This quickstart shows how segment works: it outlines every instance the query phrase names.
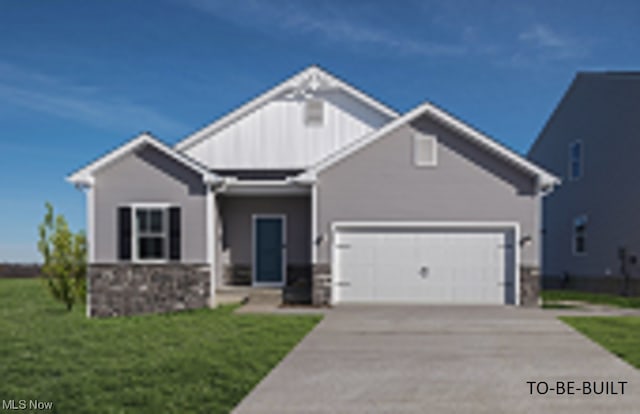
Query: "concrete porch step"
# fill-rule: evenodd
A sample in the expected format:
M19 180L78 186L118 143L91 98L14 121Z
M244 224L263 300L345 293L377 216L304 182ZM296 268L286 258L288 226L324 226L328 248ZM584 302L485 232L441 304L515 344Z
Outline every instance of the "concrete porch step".
M216 299L218 304L227 304L246 303L248 299L249 293L252 287L248 286L221 286L216 289Z
M282 288L261 288L249 286L221 286L216 289L216 299L219 304L225 304L240 303L244 304L249 303L256 305L263 305L278 306L282 304Z
M253 288L249 291L247 304L256 305L263 305L278 306L282 304L282 288Z

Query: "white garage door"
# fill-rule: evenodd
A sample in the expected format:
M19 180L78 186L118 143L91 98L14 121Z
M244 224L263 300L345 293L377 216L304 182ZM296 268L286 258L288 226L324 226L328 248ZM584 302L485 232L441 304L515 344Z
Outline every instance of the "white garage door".
M492 304L515 303L515 227L507 227L423 226L388 226L382 227L353 225L335 229L333 253L337 270L334 274L333 293L334 302L440 303L465 304Z

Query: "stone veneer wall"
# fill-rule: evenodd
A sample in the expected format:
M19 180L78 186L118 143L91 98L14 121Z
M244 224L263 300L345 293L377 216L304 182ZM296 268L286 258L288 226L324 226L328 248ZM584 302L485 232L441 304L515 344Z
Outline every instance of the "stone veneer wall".
M520 306L530 307L539 306L539 302L541 286L539 271L538 267L525 266L521 266L520 271Z
M209 266L205 264L185 264L181 263L147 264L119 263L117 264L91 264L88 269L87 276L87 304L90 317L102 317L132 315L150 313L157 313L206 307L209 305L210 291L210 277Z
M314 264L312 268L312 304L316 306L328 306L331 302L331 266L328 264Z

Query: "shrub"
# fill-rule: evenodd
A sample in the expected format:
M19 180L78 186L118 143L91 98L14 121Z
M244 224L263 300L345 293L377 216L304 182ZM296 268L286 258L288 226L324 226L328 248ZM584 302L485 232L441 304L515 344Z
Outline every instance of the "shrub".
M38 228L39 234L38 249L43 257L43 263L42 270L48 289L54 298L62 302L66 305L67 310L71 310L75 303L84 303L86 292L86 238L83 232L74 233L70 230L66 220L62 215L54 216L53 208L50 203L45 203L46 213L43 221Z

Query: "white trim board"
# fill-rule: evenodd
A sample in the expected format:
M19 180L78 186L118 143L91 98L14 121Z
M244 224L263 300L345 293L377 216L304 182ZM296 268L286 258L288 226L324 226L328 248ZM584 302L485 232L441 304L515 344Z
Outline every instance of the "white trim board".
M148 133L143 133L93 162L68 176L67 181L77 185L93 185L93 176L95 172L144 145L148 145L153 147L178 162L201 174L204 182L217 182L221 180L217 175L212 173L195 161L181 153L176 151Z
M340 264L335 252L337 235L341 230L370 229L430 229L439 230L454 229L458 230L463 229L492 231L491 230L513 231L514 277L514 302L515 306L520 306L520 280L521 250L519 241L520 239L520 226L518 222L502 221L488 221L484 222L480 221L339 221L331 223L331 242L329 248L332 277L331 288L331 305L336 305L339 301L337 295L337 288L340 284L339 268Z
M285 214L259 214L252 214L252 238L251 242L252 246L252 286L261 287L281 287L286 286L287 280L287 218ZM257 220L264 218L277 218L281 220L282 241L283 245L282 250L282 262L281 266L282 268L281 282L277 283L269 282L256 282L257 262L256 258L257 248L257 237L256 239L257 231Z
M206 230L206 257L209 264L210 289L209 306L213 308L217 305L216 296L216 251L217 247L216 243L217 223L216 215L214 215L214 207L216 210L216 195L211 185L207 185L206 192L205 208L206 208L205 216Z
M540 188L551 187L560 184L560 179L511 150L452 116L429 102L425 102L398 118L388 123L381 128L367 135L324 159L299 176L301 178L314 179L319 173L393 131L425 114L438 121L479 145L491 153L504 159L514 166L536 177Z
M88 246L88 263L92 265L95 261L96 253L95 244L95 188L92 186L88 186L85 188L86 202L86 224L87 228L86 237Z
M392 119L400 116L397 112L348 84L344 82L317 66L313 65L286 80L242 106L226 115L209 125L197 131L179 142L175 145L175 149L183 151L198 143L210 135L234 123L239 119L256 110L281 94L290 90L294 90L302 83L319 78L333 87L343 90L352 96Z
M131 257L130 262L134 264L165 264L173 262L169 258L169 216L168 212L170 207L181 207L181 205L163 202L134 202L130 203L122 203L117 206L120 207L129 207L131 210ZM138 255L138 230L136 213L138 209L159 209L163 211L163 238L164 240L163 247L166 257L162 259L140 259Z

